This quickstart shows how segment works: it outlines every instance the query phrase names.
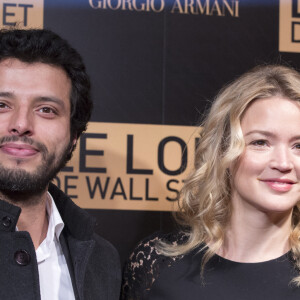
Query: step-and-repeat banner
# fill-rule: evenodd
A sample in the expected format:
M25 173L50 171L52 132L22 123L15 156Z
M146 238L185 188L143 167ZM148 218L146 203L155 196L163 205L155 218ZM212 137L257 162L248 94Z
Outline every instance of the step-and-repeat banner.
M81 138L78 147L70 164L55 179L55 183L82 207L93 209L151 210L160 211L168 211L176 209L176 202L179 190L188 172L192 168L199 129L193 127L179 126L108 123L101 123L91 122L87 131Z
M268 63L283 63L300 69L300 0L95 0L0 0L0 19L1 27L17 26L21 28L50 28L68 40L82 55L92 80L93 96L95 107L87 132L80 139L72 160L53 181L80 206L87 209L98 221L97 231L117 246L123 261L140 238L156 230L172 230L173 224L170 211L176 210L178 192L193 165L195 149L200 130L197 126L209 108L218 90L225 84L256 65Z

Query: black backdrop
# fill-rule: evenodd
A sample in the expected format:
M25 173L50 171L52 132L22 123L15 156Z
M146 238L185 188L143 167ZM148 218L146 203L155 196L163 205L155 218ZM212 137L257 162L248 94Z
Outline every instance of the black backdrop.
M95 107L91 121L100 122L176 125L193 125L197 123L219 89L225 84L255 65L265 63L284 63L300 68L300 55L295 52L279 52L279 12L286 1L297 6L298 1L288 0L280 0L200 1L204 5L210 5L211 12L205 6L203 14L184 13L174 6L175 1L164 1L165 7L161 12L131 10L125 2L124 9L96 8L99 1L77 0L44 0L44 28L50 28L65 38L82 54L92 80L93 96ZM97 220L97 232L117 247L123 262L137 242L146 235L158 230L170 231L174 226L169 212L117 210L94 210L88 210ZM231 14L224 2L235 8L235 15ZM115 0L114 5L119 3Z

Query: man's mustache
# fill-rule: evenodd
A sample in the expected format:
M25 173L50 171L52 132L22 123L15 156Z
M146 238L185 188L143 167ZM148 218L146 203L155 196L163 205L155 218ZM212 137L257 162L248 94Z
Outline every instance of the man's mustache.
M35 141L31 138L26 136L22 137L16 136L5 136L1 138L0 139L0 146L2 146L4 144L11 142L21 142L29 145L32 146L44 154L48 154L48 150L46 146L42 143Z

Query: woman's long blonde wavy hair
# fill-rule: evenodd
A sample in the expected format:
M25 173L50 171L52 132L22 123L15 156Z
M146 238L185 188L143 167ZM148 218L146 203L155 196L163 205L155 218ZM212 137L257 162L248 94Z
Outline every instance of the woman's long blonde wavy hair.
M275 96L279 96L300 102L300 73L288 67L277 65L266 65L257 67L243 75L220 91L215 100L208 115L202 125L199 144L196 151L195 168L185 182L180 194L179 210L176 214L176 219L186 230L182 229L187 236L187 241L183 244L172 245L162 242L158 246L159 251L168 256L175 256L184 254L202 245L206 245L201 250L206 249L202 262L202 276L206 262L222 247L224 240L224 232L231 215L231 190L229 166L239 158L244 149L244 141L240 123L244 112L251 102L255 100ZM300 206L298 203L293 210L290 239L290 243L296 267L300 271ZM293 282L300 286L300 276L294 278Z

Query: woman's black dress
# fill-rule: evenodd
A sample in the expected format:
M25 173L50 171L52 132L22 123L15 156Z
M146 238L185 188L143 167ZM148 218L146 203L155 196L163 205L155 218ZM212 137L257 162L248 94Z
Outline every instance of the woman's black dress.
M167 257L160 254L155 247L156 242L161 239L167 240L172 243L183 243L185 238L183 235L173 234L165 235L155 234L141 242L134 251L126 265L124 271L122 294L121 300L193 300L199 300L203 299L212 300L265 300L269 299L274 300L279 300L300 299L300 288L295 287L291 282L292 278L299 273L295 270L290 252L276 259L259 263L239 263L227 260L219 256L215 255L208 263L205 268L204 279L200 277L201 260L204 252L199 252L200 248L193 251L186 255L173 258Z

